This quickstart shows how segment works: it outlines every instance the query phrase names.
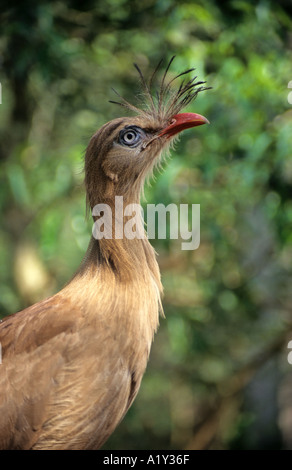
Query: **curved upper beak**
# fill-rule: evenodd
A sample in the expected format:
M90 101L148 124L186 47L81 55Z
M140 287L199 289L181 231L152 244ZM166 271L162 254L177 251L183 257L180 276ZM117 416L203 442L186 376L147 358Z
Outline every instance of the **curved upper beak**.
M181 113L173 116L171 123L166 127L159 133L159 137L165 135L169 138L186 129L194 127L208 123L209 125L209 121L203 116L199 114L191 113Z

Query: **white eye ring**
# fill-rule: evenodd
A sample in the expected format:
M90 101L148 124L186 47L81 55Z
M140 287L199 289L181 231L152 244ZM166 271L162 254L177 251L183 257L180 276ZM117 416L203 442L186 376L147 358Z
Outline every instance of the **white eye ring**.
M141 129L135 126L131 127L130 126L127 128L125 128L120 132L118 140L120 144L125 145L129 147L136 147L140 142L143 132Z
M124 142L128 144L132 144L135 140L137 136L136 132L132 131L127 131L123 136L123 138Z

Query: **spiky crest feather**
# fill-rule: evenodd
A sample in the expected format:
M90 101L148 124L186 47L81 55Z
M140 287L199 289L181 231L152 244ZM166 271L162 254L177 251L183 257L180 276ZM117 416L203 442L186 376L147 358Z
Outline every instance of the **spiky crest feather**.
M113 90L120 100L119 102L110 100L111 103L117 104L137 114L153 118L161 122L168 122L172 117L178 113L197 97L198 93L212 87L204 87L205 81L196 81L198 77L196 76L188 80L183 79L178 89L174 91L172 86L176 80L194 71L194 68L187 69L186 71L180 73L173 78L167 81L169 70L174 60L175 56L173 56L167 65L158 90L154 96L152 92L154 79L158 71L162 64L163 60L160 60L151 77L148 84L139 66L135 63L134 66L139 74L144 97L141 109L131 103L125 99L114 89Z

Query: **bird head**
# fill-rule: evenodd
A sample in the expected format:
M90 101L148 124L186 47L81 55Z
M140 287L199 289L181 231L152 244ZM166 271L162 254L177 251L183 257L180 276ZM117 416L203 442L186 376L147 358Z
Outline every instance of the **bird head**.
M89 206L93 208L95 204L113 199L115 195L123 196L128 202L138 202L145 178L159 161L161 154L182 130L209 123L207 119L199 114L191 113L180 113L180 111L196 97L199 92L208 88L202 86L205 82L196 82L197 77L181 83L178 89L174 92L172 88L173 82L181 76L193 71L194 69L187 70L167 82L166 77L173 58L172 58L163 76L156 100L152 95L151 91L153 78L158 68L157 67L148 85L142 73L137 65L135 66L139 73L146 98L146 105L141 110L119 96L121 101L115 103L134 112L137 116L117 118L105 124L93 135L86 151L85 164L85 181Z

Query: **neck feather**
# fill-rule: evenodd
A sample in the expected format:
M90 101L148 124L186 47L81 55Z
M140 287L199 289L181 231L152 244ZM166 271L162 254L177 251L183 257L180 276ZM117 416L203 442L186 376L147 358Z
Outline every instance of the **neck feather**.
M93 215L95 222L93 233L96 237L96 228L106 234L108 238L103 237L99 239L92 236L85 256L76 274L82 276L87 273L94 277L101 270L111 270L114 274L117 280L123 283L144 278L150 275L157 286L160 293L162 290L159 268L156 259L155 251L149 242L144 227L144 223L139 203L134 203L128 204L127 199L115 196L114 198L109 198L101 204L96 206Z

